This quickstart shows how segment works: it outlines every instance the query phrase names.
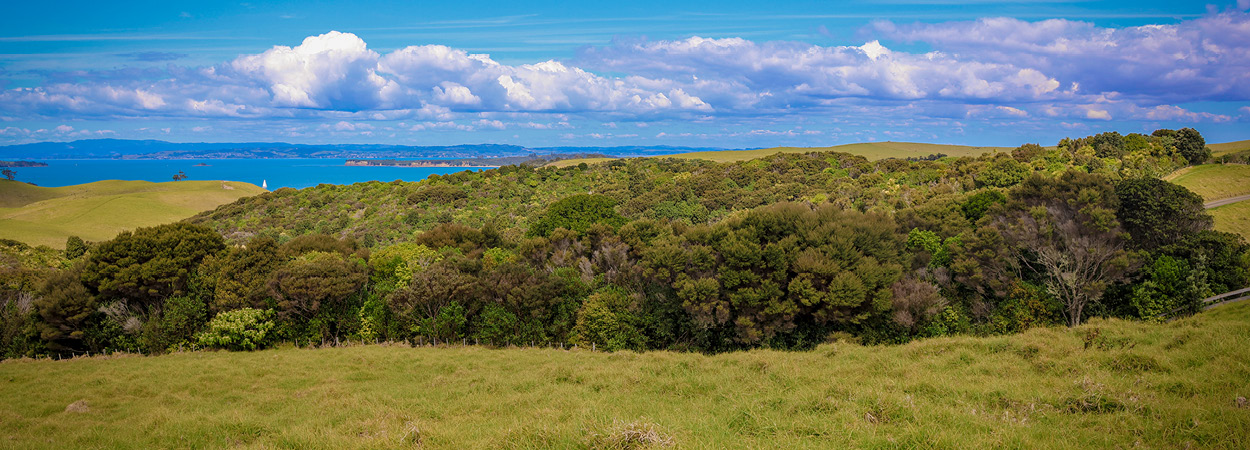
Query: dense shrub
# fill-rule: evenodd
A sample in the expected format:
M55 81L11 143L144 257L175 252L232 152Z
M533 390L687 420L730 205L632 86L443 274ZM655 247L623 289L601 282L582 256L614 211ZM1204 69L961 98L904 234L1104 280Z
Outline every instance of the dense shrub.
M245 308L219 314L207 324L207 329L196 336L197 343L204 348L221 349L236 351L249 351L267 348L272 342L271 332L274 328L273 315L272 311Z

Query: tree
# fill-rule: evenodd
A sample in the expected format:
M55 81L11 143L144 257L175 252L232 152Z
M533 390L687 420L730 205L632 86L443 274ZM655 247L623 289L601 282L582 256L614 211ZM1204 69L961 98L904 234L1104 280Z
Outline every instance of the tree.
M262 309L268 307L265 300L269 298L267 283L270 275L283 263L277 243L270 237L256 237L245 247L234 248L228 253L220 256L216 264L205 263L200 270L214 270L209 276L214 278L211 306L212 310L217 313L246 307Z
M94 294L98 295L102 302L120 301L129 309L141 317L146 317L160 308L166 298L185 293L189 276L204 258L225 248L222 237L215 231L205 226L182 223L175 223L123 232L113 239L100 244L91 254L82 273L82 282Z
M583 346L593 346L608 351L627 349L640 349L645 346L646 338L637 325L636 314L632 311L637 308L626 293L618 289L606 289L591 295L584 301L578 312L574 330L575 342Z
M56 351L96 349L86 342L89 322L98 315L99 300L80 282L81 263L69 269L53 272L40 287L34 306L42 320L38 323L41 338L48 343L49 348Z
M1079 325L1088 304L1099 300L1108 286L1126 277L1130 263L1120 225L1114 216L1115 196L1110 185L1104 177L1076 172L1067 172L1057 179L1036 175L1011 192L1008 209L995 219L994 225L1004 237L1014 257L1012 261L1036 274L1051 294L1064 304L1069 326Z
M332 307L344 302L348 297L358 292L367 279L367 270L361 261L335 253L315 251L303 255L288 262L272 273L267 284L271 295L276 299L279 313L282 318L289 321L299 319L306 321L317 315L323 308Z
M1152 249L1182 240L1188 235L1212 228L1213 220L1205 211L1201 197L1182 186L1154 178L1125 179L1114 185L1118 204L1116 215L1123 227L1132 237L1130 246L1137 249Z
M1175 146L1177 152L1180 154L1192 165L1202 164L1211 157L1211 152L1205 145L1205 140L1198 131L1192 128L1183 128L1179 130L1160 129L1153 132L1152 136L1163 140L1164 145L1171 144Z
M888 310L890 302L889 287L900 277L904 239L896 230L896 224L885 215L846 211L829 204L814 207L798 203L780 203L753 210L740 219L729 220L711 228L694 226L686 232L685 262L672 287L697 326L731 330L737 343L750 345L791 334L803 327L817 328L857 323L873 314Z
M393 312L402 319L411 331L424 336L447 338L438 334L434 323L439 314L457 300L469 297L475 287L474 279L447 262L438 262L425 269L410 274L411 279L406 286L391 293L387 299ZM444 314L449 314L453 311L449 310Z
M616 201L607 196L594 194L578 194L556 201L546 211L530 228L529 234L533 236L548 236L554 230L558 228L564 228L581 233L587 231L593 224L604 224L615 228L624 224L626 220L615 211Z
M11 181L15 180L16 172L8 168L4 168L3 170L0 170L0 174L2 174L7 180Z
M1211 157L1211 151L1206 147L1204 138L1198 131L1192 128L1183 128L1177 131L1176 138L1176 144L1179 151L1191 165L1196 165L1204 163Z
M67 238L65 253L66 259L71 260L76 259L86 253L90 250L90 246L85 243L84 240L77 236L72 235Z

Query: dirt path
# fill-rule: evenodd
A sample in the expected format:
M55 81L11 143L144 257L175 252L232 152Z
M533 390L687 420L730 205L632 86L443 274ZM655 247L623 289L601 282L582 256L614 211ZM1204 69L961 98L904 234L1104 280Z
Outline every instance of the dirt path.
M1250 195L1240 195L1242 196L1237 196L1213 201L1204 203L1204 209L1210 209L1246 200L1250 200Z

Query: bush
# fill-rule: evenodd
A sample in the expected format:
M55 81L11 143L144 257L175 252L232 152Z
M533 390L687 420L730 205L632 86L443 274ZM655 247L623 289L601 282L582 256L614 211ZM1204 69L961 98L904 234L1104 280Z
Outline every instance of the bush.
M220 314L208 323L208 329L196 336L200 347L222 349L234 351L248 351L266 348L270 343L270 332L274 327L272 311L245 308Z
M207 308L204 302L189 296L175 296L165 300L163 308L159 315L153 317L146 323L140 340L143 347L149 352L155 353L174 349L185 344L191 344L195 339L195 333L204 326L207 313Z
M629 349L642 349L645 345L645 337L642 332L635 324L635 316L630 310L631 300L626 292L616 289L608 289L596 293L587 298L578 312L575 327L575 342L583 346L595 345L599 349L610 351Z

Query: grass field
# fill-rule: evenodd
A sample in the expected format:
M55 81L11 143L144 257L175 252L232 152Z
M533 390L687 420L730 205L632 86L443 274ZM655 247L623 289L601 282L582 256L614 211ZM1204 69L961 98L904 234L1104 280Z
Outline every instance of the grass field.
M1183 186L1198 194L1208 201L1248 194L1250 194L1250 165L1230 164L1208 164L1199 166L1188 167L1168 175L1164 179Z
M1250 150L1250 140L1245 140L1241 141L1230 142L1207 145L1212 149L1213 155L1217 156L1230 153L1246 150Z
M32 245L46 245L63 249L67 236L76 235L90 241L108 240L122 230L173 222L246 196L256 195L265 191L259 187L248 183L212 181L188 181L157 183L142 181L123 181L111 180L80 185L52 188L38 187L14 181L0 181L0 237L22 241Z
M1240 234L1250 242L1250 201L1243 201L1207 210L1214 218L1216 230Z
M1036 329L1015 336L936 338L893 347L866 347L848 343L825 344L810 352L755 351L714 355L663 352L614 354L550 349L422 348L376 345L321 349L286 348L249 353L199 352L150 357L98 357L58 361L12 360L0 363L0 443L11 448L582 448L635 448L630 444L670 444L677 448L1250 448L1250 408L1237 398L1250 395L1250 304L1243 301L1164 325L1099 319L1077 328Z
M732 162L749 160L780 153L800 153L838 151L863 156L871 160L890 158L920 157L941 153L951 156L974 156L990 152L1011 150L1013 147L979 147L952 145L899 142L875 142L850 144L828 147L781 147L753 150L735 150L686 153L662 156L686 159L703 159L718 162ZM573 166L583 162L590 163L611 160L607 158L596 158L592 159L574 159L557 161L549 165L557 167Z

